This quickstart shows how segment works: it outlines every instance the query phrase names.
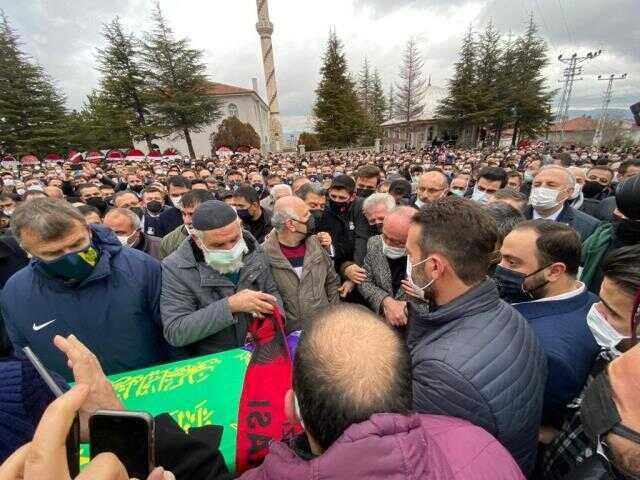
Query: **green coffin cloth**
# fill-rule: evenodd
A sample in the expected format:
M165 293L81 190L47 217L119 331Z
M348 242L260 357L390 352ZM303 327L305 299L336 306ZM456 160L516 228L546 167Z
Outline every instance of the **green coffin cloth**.
M169 413L186 432L192 427L214 424L224 426L224 431L220 449L230 470L235 472L236 442L238 405L241 396L245 374L251 357L251 351L237 349L215 354L115 375L109 376L116 392L128 410L149 412L153 415ZM84 466L89 460L88 446L82 445L81 461Z

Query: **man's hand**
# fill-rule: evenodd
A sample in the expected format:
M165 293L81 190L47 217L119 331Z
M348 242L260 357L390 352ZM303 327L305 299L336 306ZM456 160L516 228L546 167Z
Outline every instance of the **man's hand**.
M424 300L424 291L418 289L414 287L412 283L405 279L401 281L401 285L406 294L410 296L420 300Z
M345 298L355 287L355 283L351 282L352 281L347 280L338 288L338 292L341 298Z
M67 461L66 448L66 438L76 413L87 400L90 393L89 385L79 384L56 400L46 409L38 425L32 442L23 446L11 455L0 468L0 480L43 480L48 479L71 480ZM75 480L130 480L125 468L117 457L110 453L102 453L94 458L87 466L84 471L77 476ZM175 480L174 476L158 466L149 476L146 480Z
M320 232L316 234L316 236L320 244L323 248L329 252L331 251L332 244L332 240L331 235L327 232Z
M392 297L388 296L383 300L382 304L384 316L386 320L390 325L397 327L407 325L407 311L406 302L393 299Z
M233 295L228 298L229 306L232 313L236 313L241 312L253 314L256 316L261 316L272 313L277 301L274 296L258 291L246 289Z
M88 426L89 417L98 410L125 410L111 384L104 373L98 360L92 352L73 335L68 337L57 336L53 339L55 346L66 355L68 360L68 365L72 370L76 383L88 385L90 390L85 402L80 408L80 432L82 441L89 441Z
M363 268L356 264L353 264L345 269L345 274L349 280L358 285L359 285L365 281L367 277L367 271Z

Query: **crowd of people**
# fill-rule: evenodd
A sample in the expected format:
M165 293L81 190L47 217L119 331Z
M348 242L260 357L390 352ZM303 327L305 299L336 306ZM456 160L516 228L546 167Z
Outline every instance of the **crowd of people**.
M293 362L293 385L284 402L288 421L304 426L304 433L287 442L274 442L264 462L240 478L415 479L640 479L640 347L636 346L640 317L640 149L614 150L555 147L540 143L516 149L463 149L442 146L423 150L235 155L210 159L149 162L61 163L1 171L0 216L0 450L0 480L43 478L37 472L67 472L65 461L50 445L61 444L75 413L123 408L105 376L241 347L253 340L250 322L281 311L287 332L303 331ZM157 470L148 478L232 479L221 453L181 430L168 415L157 416ZM54 374L77 385L56 401L20 352L28 345ZM81 474L93 479L129 478L116 457L99 456Z

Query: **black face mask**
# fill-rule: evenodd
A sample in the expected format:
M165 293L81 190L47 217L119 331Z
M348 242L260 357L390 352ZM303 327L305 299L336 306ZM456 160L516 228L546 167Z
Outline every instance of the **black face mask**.
M528 291L524 289L524 283L527 278L536 274L548 267L548 265L528 275L497 265L494 274L494 280L498 289L500 297L506 302L512 304L526 302L536 299L535 292L546 285L547 281L533 289Z
M306 222L302 222L298 220L293 220L299 223L304 224L306 227L305 238L307 238L316 233L316 223L315 219L313 215L312 214ZM301 233L303 232L298 232Z
M102 198L98 197L93 197L88 199L87 198L86 204L90 206L92 206L96 208L100 211L101 215L104 215L107 209L107 203Z
M371 188L360 188L356 189L356 195L361 198L366 198L375 193L375 189Z
M309 177L309 179L312 183L316 183L318 180L318 178L314 175L313 175Z
M140 207L130 207L129 210L136 214L141 220L144 215L144 212L142 208Z
M144 186L145 185L132 185L134 186L130 186L130 189L135 192L138 193L139 193L143 190Z
M370 226L370 230L372 231L374 235L380 235L382 234L383 224L381 223L377 223L375 224Z
M584 185L582 190L584 197L589 199L594 198L601 194L605 187L601 184L597 182L587 180Z
M589 437L594 445L600 445L605 452L610 468L612 459L616 457L608 450L607 444L603 440L608 433L613 433L640 445L640 432L634 430L623 425L618 409L613 399L613 394L609 378L606 369L597 375L586 390L581 406L581 416L585 434ZM640 479L640 472L624 472L624 479ZM623 478L614 474L612 478Z
M261 196L264 191L264 185L262 184L254 184L253 187L259 196Z
M345 215L348 211L350 206L350 202L338 202L331 199L329 199L329 208L334 214L339 215Z
M160 213L163 207L162 203L158 201L151 201L146 204L147 211L153 214L155 214Z
M317 225L320 220L323 216L324 214L324 210L322 209L311 209L310 211L312 216L315 218L316 224Z
M612 224L615 238L617 239L625 245L632 245L640 243L640 221L636 220L626 219L613 215Z

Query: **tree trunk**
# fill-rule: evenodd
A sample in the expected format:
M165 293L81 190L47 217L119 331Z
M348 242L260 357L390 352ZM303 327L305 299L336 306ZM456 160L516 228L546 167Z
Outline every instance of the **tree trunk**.
M511 147L516 147L517 145L518 130L519 126L518 120L517 119L514 125L512 138L511 143Z
M152 149L151 136L149 133L145 133L145 140L147 144L148 149L149 153Z
M186 127L183 131L189 152L190 157L191 159L195 159L196 157L195 152L193 148L192 142L189 131Z

